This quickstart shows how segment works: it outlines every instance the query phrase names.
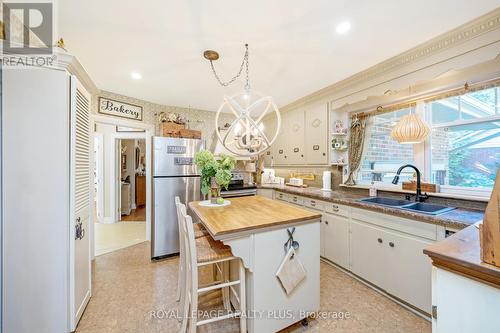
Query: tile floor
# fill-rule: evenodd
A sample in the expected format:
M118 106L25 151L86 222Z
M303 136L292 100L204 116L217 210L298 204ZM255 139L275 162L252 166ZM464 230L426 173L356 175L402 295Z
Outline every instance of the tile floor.
M149 242L144 242L133 246L97 257L93 264L93 295L77 329L76 333L121 333L178 332L179 324L175 318L161 319L152 317L151 311L180 309L175 299L178 258L172 258L157 262L151 262L149 258ZM321 263L321 310L326 311L349 312L350 319L311 320L308 327L302 327L299 323L285 330L287 332L403 332L407 333L418 332L431 332L431 323L417 316L330 265ZM198 332L214 332L223 333L238 332L239 325L236 319L202 327Z
M146 241L146 222L136 222L132 223L128 222L119 222L115 223L106 224L100 223L94 223L95 239L95 255L97 256L137 244Z

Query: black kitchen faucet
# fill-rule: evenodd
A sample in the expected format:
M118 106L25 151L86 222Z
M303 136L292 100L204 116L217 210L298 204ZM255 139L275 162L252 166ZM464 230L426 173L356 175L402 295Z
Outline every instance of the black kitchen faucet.
M422 195L421 190L421 174L419 170L416 166L409 164L407 164L402 166L398 169L397 173L392 182L394 185L398 184L401 171L405 168L409 167L414 169L417 175L416 194L415 202L423 202L430 197L426 194Z

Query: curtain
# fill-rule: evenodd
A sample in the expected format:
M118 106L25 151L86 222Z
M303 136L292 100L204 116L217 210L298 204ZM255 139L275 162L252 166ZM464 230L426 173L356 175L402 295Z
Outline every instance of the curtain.
M349 173L348 178L344 184L351 186L356 184L354 178L355 173L359 168L361 163L364 145L367 117L357 117L355 116L352 121L350 128L349 144L348 149L348 155Z

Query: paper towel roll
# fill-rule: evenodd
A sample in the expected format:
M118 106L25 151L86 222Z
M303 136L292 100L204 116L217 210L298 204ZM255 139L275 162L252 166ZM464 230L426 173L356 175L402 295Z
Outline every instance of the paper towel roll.
M331 171L324 171L323 174L323 186L322 190L327 191L331 191Z

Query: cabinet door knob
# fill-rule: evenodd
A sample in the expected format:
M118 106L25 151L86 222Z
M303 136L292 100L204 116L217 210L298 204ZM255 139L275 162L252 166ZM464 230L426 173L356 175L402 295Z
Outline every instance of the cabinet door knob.
M330 223L328 221L324 221L326 222L324 223L328 225Z
M383 240L380 238L377 239L378 243L383 243Z
M395 244L393 242L389 242L389 246L393 248L394 248Z

